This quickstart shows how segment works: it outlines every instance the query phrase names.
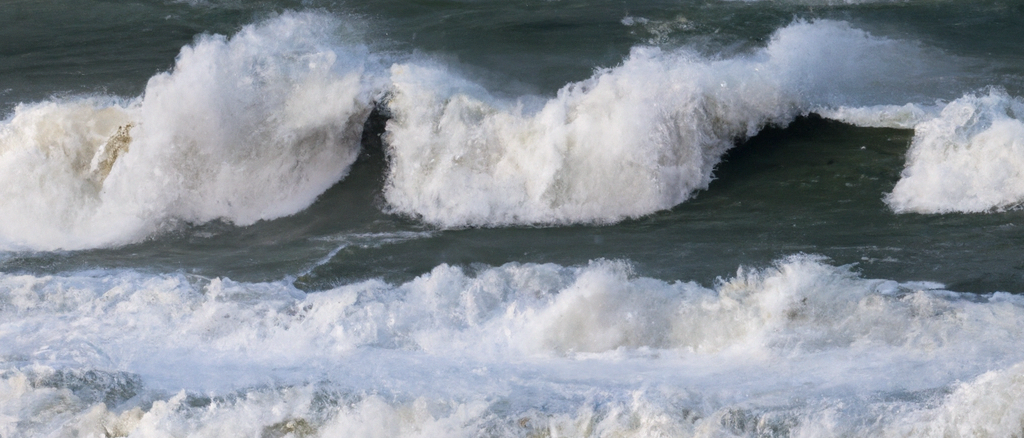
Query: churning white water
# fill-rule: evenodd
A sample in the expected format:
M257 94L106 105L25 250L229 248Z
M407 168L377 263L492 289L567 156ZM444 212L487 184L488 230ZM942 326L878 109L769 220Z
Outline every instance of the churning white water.
M985 94L969 94L948 104L935 119L916 125L914 138L907 156L907 162L901 179L885 200L897 212L939 213L956 212L980 212L1019 206L1024 200L1024 101L994 88Z
M554 435L695 435L778 433L801 436L939 434L952 429L998 433L1019 427L1022 355L1017 348L1024 338L1024 300L1009 294L972 295L943 291L941 285L866 279L814 257L798 256L766 269L744 269L710 289L696 284L634 277L627 263L601 260L582 267L512 264L471 273L444 265L410 282L396 285L370 281L306 295L285 283L243 283L178 275L147 275L131 272L48 277L5 275L0 281L0 354L7 363L0 391L0 429L8 437L122 432L123 436L247 436L255 434L406 436L550 433Z

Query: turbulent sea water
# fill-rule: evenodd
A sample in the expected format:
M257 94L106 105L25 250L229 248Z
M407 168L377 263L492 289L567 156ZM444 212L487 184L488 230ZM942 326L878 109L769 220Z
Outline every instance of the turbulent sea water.
M604 2L591 0L169 1L7 0L0 10L0 437L626 437L1024 436L1024 55L1024 2L997 0L820 1L814 0Z

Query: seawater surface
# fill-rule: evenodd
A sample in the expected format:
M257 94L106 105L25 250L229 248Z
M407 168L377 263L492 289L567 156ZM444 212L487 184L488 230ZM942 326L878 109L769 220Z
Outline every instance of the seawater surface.
M1024 261L1020 256L1024 195L1024 4L1011 1L512 1L14 1L0 8L0 437L359 436L1016 436L1024 432Z

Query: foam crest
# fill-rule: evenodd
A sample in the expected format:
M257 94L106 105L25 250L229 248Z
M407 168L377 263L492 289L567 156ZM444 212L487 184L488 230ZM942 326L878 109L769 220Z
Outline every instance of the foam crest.
M634 394L632 400L591 403L561 412L545 412L513 406L506 399L491 400L481 397L465 400L425 397L402 398L346 393L315 385L246 390L212 399L183 392L177 394L149 396L145 408L130 405L112 406L80 397L78 392L47 382L56 372L43 366L27 371L8 372L0 382L0 413L19 417L0 417L0 431L11 438L49 433L59 436L125 436L148 437L184 436L198 437L245 436L279 437L294 436L310 437L317 436L427 437L438 436L473 437L485 432L491 436L649 436L660 433L692 435L699 431L717 432L724 428L716 423L732 411L724 410L705 419L690 410L681 414L667 410L641 392ZM32 418L16 424L8 422L7 418Z
M393 65L386 139L390 161L385 197L392 209L446 227L524 224L606 223L639 216L677 205L709 185L715 165L736 140L747 138L769 124L783 125L813 108L883 103L906 88L907 79L927 68L906 63L905 59L925 59L921 49L912 44L873 37L840 21L797 22L776 32L765 49L732 59L710 59L684 50L666 51L648 47L635 47L620 67L599 70L588 80L567 85L538 109L527 108L523 102L497 98L440 66L410 63Z
M742 272L712 290L690 283L666 283L649 279L630 279L620 266L590 266L540 310L524 313L524 331L535 348L554 352L595 351L643 347L679 349L697 353L740 352L757 355L789 354L794 351L809 352L842 348L891 347L923 351L941 349L950 354L961 349L974 349L971 339L990 336L996 350L1012 342L1016 334L1006 338L1000 330L1009 329L1024 318L1016 304L1000 303L982 307L960 299L958 295L919 289L920 285L860 279L845 269L826 265L813 258L795 257L771 269ZM1010 326L984 315L994 307L1015 315ZM994 326L958 322L967 315L976 315Z
M1013 208L1024 202L1024 107L1024 100L993 88L986 94L969 94L948 104L936 119L917 125L901 178L885 201L895 212L937 213L960 212L980 212Z
M0 126L0 233L0 246L9 248L22 246L51 248L60 246L71 229L86 223L102 203L100 193L116 158L124 152L118 150L117 135L120 129L130 129L133 118L129 103L122 103L109 99L92 98L73 102L50 102L34 105L20 105L13 116ZM95 232L83 230L87 235Z
M77 248L114 245L135 241L180 222L200 223L219 219L241 225L296 213L310 204L319 194L346 175L359 150L360 134L374 94L380 87L367 73L369 54L335 18L313 13L287 13L262 23L247 26L230 38L208 34L182 50L172 71L151 77L143 97L128 101L88 98L20 105L0 129L0 161L3 195L0 204L0 247L36 249Z

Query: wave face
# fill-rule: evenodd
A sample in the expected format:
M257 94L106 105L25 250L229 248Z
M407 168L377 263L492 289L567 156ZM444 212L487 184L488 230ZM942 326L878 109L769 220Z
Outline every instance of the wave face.
M384 196L392 209L444 227L522 224L608 223L673 207L709 185L715 165L736 140L748 138L768 124L783 125L814 107L858 104L897 89L922 66L907 66L906 59L922 60L926 58L915 45L874 37L839 21L797 22L775 33L765 49L734 59L710 59L685 51L667 51L644 47L635 48L621 66L600 70L588 80L567 85L538 110L530 111L522 101L503 100L438 66L403 64L392 66L392 92L388 105L393 116L387 126L390 165Z
M289 13L256 25L247 26L233 37L204 36L182 50L172 71L151 77L143 97L130 100L96 97L23 104L0 127L0 247L7 249L70 249L115 245L135 241L181 222L200 223L218 219L242 225L295 213L310 205L317 196L343 177L358 154L360 135L376 88L367 72L368 53L364 47L341 41L345 30L338 21L321 14Z
M1024 101L994 88L985 95L969 94L948 104L937 118L917 125L904 170L899 181L885 200L895 212L938 213L961 212L982 212L1016 207L1024 201Z
M214 436L228 429L240 434L282 436L301 427L303 436L376 435L396 436L451 435L560 433L607 436L696 435L729 432L744 436L771 429L801 436L892 436L952 430L1000 432L1020 416L1024 300L1009 294L972 295L943 291L935 284L866 279L810 256L795 256L766 269L744 270L714 288L634 276L626 262L597 261L582 267L512 263L471 274L444 264L412 281L396 285L374 280L307 295L284 282L245 283L172 274L152 276L131 272L42 277L4 274L0 277L0 355L8 366L0 375L0 430L8 437L120 430L121 435L144 436L162 431L191 436Z

